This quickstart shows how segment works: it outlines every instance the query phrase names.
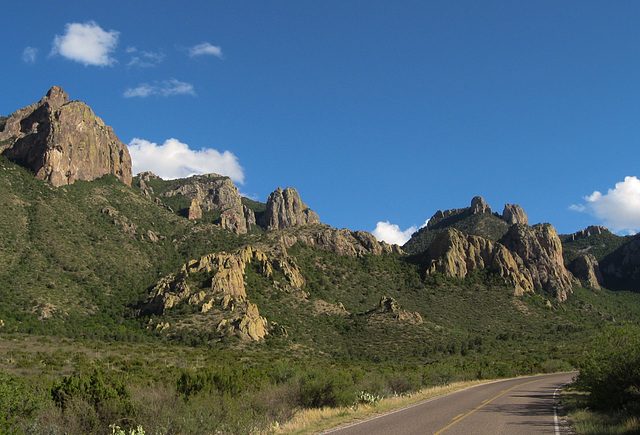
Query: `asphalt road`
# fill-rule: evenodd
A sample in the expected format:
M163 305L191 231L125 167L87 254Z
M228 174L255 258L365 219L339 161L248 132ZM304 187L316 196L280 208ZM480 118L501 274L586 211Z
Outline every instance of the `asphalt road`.
M447 435L464 434L507 434L514 435L545 434L559 434L563 432L556 423L554 394L560 386L572 381L577 372L545 375L499 381L470 388L446 395L363 422L327 432L334 435L364 435L391 434L395 435L424 434L443 434Z

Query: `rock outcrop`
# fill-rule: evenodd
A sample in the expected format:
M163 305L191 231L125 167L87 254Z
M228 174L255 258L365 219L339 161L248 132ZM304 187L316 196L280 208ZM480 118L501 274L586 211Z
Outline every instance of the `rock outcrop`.
M471 211L470 209L471 214L490 213L492 212L490 206L488 206L483 198L479 196L477 196L472 199L471 204Z
M233 313L232 317L227 316L216 325L217 330L226 333L236 333L242 337L258 340L267 335L267 321L259 315L258 307L247 300L244 276L246 267L251 263L256 263L262 276L271 277L276 269L281 272L286 282L278 283L282 290L296 290L304 286L306 282L294 260L287 256L272 258L260 250L249 247L245 247L232 253L223 252L204 256L197 260L193 260L185 264L179 273L166 276L155 285L148 299L140 308L141 313L163 315L169 310L182 303L198 307L201 313L207 313L216 307L221 310ZM192 277L197 274L210 276L210 284L207 289L192 286Z
M268 230L273 230L289 228L300 225L319 223L319 216L314 212L300 199L300 195L295 188L287 187L286 189L278 188L269 196L266 206L266 210L259 223L260 225Z
M602 226L593 225L570 235L570 240L574 241L580 239L599 234L609 234L611 233L606 227Z
M491 242L490 240L477 236L465 234L453 228L449 228L440 232L428 250L428 258L427 273L431 274L437 272L450 276L464 278L473 270L485 269L504 278L505 282L513 286L515 295L521 295L526 292L534 290L534 284L531 275L522 265L521 259L517 259L503 244Z
M192 199L191 205L190 205L188 213L188 220L202 219L203 213L198 199Z
M523 266L529 271L534 286L553 293L560 302L566 300L568 294L572 292L574 278L564 266L561 241L554 227L549 224L537 224L531 227L521 224L516 224L511 226L507 234L501 239L501 243L505 245L511 252L521 258Z
M423 323L423 317L417 312L412 312L400 307L399 303L392 297L383 296L380 301L377 307L365 314L370 315L391 315L394 319L416 325Z
M581 280L585 285L596 289L600 289L603 282L603 279L600 270L599 263L593 255L587 253L578 255L578 257L574 259L568 267L575 277Z
M182 195L192 200L196 201L202 211L221 211L220 224L223 228L228 229L238 234L244 234L248 232L251 223L255 223L255 217L252 211L243 206L238 189L229 177L213 174L207 174L193 176L186 179L184 184L177 188L164 192L162 196L167 197Z
M509 225L518 224L522 224L528 226L529 222L528 218L522 207L518 205L512 204L505 204L503 212L502 217Z
M334 252L340 255L356 257L361 257L368 254L378 255L388 253L402 253L402 250L396 245L390 245L384 242L378 242L376 238L370 233L363 231L353 231L346 229L336 229L324 224L315 224L298 228L296 231L291 231L274 234L274 236L279 238L282 246L286 249L298 242L311 246Z
M18 110L8 117L0 134L0 153L32 170L38 178L48 181L54 186L71 184L78 180L90 181L108 174L114 174L126 184L131 185L132 178L131 167L131 159L126 145L119 141L112 128L107 126L84 102L70 101L68 95L59 87L55 86L50 89L45 97L38 102Z

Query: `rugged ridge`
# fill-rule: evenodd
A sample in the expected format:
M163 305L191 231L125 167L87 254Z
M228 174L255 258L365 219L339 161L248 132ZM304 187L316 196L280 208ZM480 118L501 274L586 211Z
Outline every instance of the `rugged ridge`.
M126 145L119 141L112 128L107 126L84 102L70 101L68 95L59 87L53 86L39 102L18 110L9 116L0 135L0 153L32 170L38 178L48 181L54 186L71 184L78 180L90 181L108 174L114 174L126 184L131 185L132 178L131 167L131 159Z
M174 189L169 190L161 194L162 197L169 197L177 195L182 195L190 199L194 208L192 218L202 217L197 211L196 203L202 211L221 211L220 224L223 228L228 229L238 234L247 234L251 222L255 222L255 218L252 211L243 206L238 189L229 177L211 173L209 174L192 176L186 179L184 184Z
M368 254L378 255L390 253L395 253L400 254L404 252L396 245L390 245L384 242L380 242L370 233L363 231L353 231L346 229L336 229L324 224L311 224L297 228L295 231L278 232L273 233L272 237L279 238L280 244L285 250L300 242L307 245L334 252L340 255L355 257L361 257Z

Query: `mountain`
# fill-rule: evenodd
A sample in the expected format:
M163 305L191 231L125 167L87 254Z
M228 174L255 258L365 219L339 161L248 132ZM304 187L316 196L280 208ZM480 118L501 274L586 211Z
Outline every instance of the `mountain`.
M482 197L477 196L472 199L470 207L436 212L425 227L413 235L403 248L408 252L415 254L423 253L426 274L438 273L463 278L475 270L486 270L503 278L506 284L513 288L515 295L533 291L545 291L551 293L558 300L565 301L571 291L576 278L565 268L560 239L554 227L549 224L528 225L528 218L521 206L506 204L502 215L493 212Z
M550 223L532 225L519 205L507 204L499 215L480 197L473 198L469 207L437 212L403 247L378 241L370 233L330 227L303 201L295 188L276 188L265 203L243 198L230 178L214 173L167 181L149 172L131 176L127 149L84 103L70 101L62 89L53 87L41 101L0 119L0 205L4 213L0 226L0 344L8 357L0 360L0 370L19 374L39 384L53 378L42 400L56 400L54 410L33 424L52 424L47 433L110 433L110 423L144 418L149 432L167 433L166 422L177 425L176 433L241 433L291 418L292 409L354 404L360 391L390 396L460 379L478 379L569 369L596 332L609 325L640 322L639 264L639 237L620 237L599 226L560 237ZM198 426L217 417L223 422L214 428ZM234 422L247 422L241 429L229 429Z

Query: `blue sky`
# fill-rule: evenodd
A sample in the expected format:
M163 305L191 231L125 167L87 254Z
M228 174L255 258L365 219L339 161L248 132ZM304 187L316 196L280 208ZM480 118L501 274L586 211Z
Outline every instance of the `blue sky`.
M52 85L61 85L72 99L85 100L131 149L137 170L151 170L166 178L213 171L231 176L245 195L263 202L276 187L294 186L323 222L338 228L372 231L389 241L400 241L439 209L466 207L477 194L499 213L507 202L522 205L532 223L550 222L562 233L572 233L592 224L606 225L621 234L640 231L640 182L637 178L640 149L640 1L286 1L86 2L81 1L31 1L27 13L20 7L3 9L0 80L0 114L6 115L41 98Z

